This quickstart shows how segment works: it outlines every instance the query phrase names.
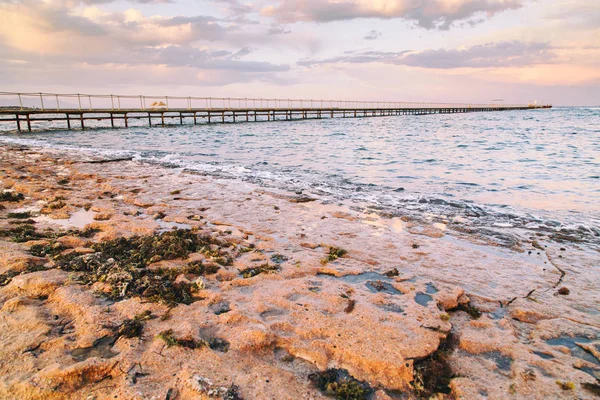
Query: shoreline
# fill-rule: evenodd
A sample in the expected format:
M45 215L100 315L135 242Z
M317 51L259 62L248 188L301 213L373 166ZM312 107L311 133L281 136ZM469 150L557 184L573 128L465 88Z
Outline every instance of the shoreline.
M330 383L350 382L355 393L368 393L378 399L427 396L442 391L442 396L508 398L517 395L529 398L592 398L598 389L600 334L597 251L575 243L559 243L537 238L523 244L525 253L451 236L438 226L399 217L391 218L239 181L218 179L130 161L94 165L47 151L2 145L0 151L3 188L25 196L3 204L0 274L15 274L0 290L0 313L4 322L2 342L0 396L30 398L144 398L164 398L170 390L183 398L225 398L235 385L239 399L321 398ZM176 270L162 281L188 289L176 293L193 296L189 304L160 296L122 291L115 298L109 277L73 270L73 259L103 253L102 244L137 234L157 241L173 228L191 229L204 240L178 257L148 258L144 271ZM76 233L40 235L35 242L14 243L14 227L34 225L34 232L59 231L60 224L77 213L86 223ZM101 341L149 310L153 318L144 320L138 337L117 336L111 346ZM8 213L20 212L26 206L47 216L30 224L12 223ZM195 262L216 272L175 273ZM63 247L33 256L31 245L56 248L58 242ZM198 344L198 348L180 345L182 340ZM98 230L83 238L86 227ZM154 279L143 271L139 277ZM570 294L558 294L564 286Z

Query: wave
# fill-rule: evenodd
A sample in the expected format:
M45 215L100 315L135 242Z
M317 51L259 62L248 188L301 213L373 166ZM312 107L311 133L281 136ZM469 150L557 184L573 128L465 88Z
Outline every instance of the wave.
M541 233L559 241L588 242L600 246L600 220L578 213L558 214L543 211L517 208L503 204L478 204L470 200L458 199L448 195L410 191L402 188L356 182L340 175L320 173L316 171L296 169L277 169L264 162L251 165L191 160L183 154L158 151L119 150L58 144L36 139L0 136L0 143L25 146L70 154L79 153L91 158L117 158L130 157L136 162L162 166L223 179L238 179L264 187L306 194L328 200L347 202L350 206L361 211L377 212L389 216L406 218L424 223L439 223L447 225L448 229L458 234L477 235L502 246L513 247L535 233ZM474 183L458 182L464 186L478 186Z

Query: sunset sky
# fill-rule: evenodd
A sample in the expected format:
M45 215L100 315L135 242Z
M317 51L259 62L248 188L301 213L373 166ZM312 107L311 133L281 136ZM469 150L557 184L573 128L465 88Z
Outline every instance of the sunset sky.
M600 105L600 0L291 0L214 0L0 0L0 91L26 91L167 95L350 99L351 100L458 101L487 102L503 98L508 103L537 101L559 105Z

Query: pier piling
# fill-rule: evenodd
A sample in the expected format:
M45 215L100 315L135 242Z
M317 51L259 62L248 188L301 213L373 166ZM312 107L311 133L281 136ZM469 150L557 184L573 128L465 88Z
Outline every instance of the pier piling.
M215 116L222 123L231 122L288 121L312 119L382 117L412 115L449 114L475 112L487 112L529 110L544 108L551 108L551 105L458 104L440 103L431 104L408 102L342 101L305 99L247 99L158 96L135 96L0 92L0 104L11 104L5 100L5 95L14 99L14 106L0 106L0 131L6 122L15 122L18 133L24 131L21 122L26 121L28 131L32 132L32 121L41 122L66 121L66 129L73 129L72 119L79 118L81 130L92 127L102 127L102 124L94 123L86 126L86 120L101 121L110 121L110 128L118 127L114 120L123 119L125 128L129 127L129 119L140 120L147 119L148 126L153 127L152 118L160 118L161 126L166 126L167 122L179 119L179 125L186 125L185 117L193 117L193 125L199 125L199 118L209 125ZM151 99L164 98L166 103L148 106ZM88 99L89 107L82 107L81 96ZM55 99L56 105L43 101L49 98ZM110 103L109 107L99 107L102 101ZM192 108L192 104L202 104L204 107Z

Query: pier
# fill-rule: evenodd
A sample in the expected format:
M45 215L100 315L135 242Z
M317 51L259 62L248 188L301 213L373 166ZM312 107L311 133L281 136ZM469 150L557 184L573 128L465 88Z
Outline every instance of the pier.
M145 125L154 126L271 121L285 121L330 118L354 118L408 115L447 114L476 112L489 112L551 108L551 105L494 103L488 104L366 101L258 98L235 98L108 95L0 92L0 131L14 130L31 132L40 129L79 129L109 127L113 128Z

